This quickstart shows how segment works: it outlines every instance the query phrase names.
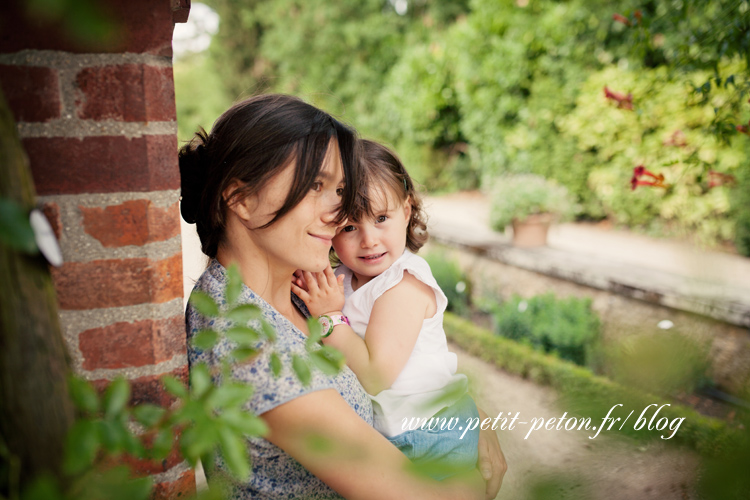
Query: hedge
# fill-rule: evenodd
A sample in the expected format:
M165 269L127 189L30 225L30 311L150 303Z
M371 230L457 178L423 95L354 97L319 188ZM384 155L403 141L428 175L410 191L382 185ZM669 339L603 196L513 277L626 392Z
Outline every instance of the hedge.
M560 391L564 398L568 398L567 406L574 406L582 418L600 419L613 404L623 403L623 408L642 409L653 403L663 403L663 397L634 390L597 375L577 365L534 350L530 347L498 336L451 313L446 313L444 323L445 330L449 339L471 354L491 363L507 372L519 375L536 383L550 386ZM670 402L671 406L662 408L658 418L666 417L671 421L675 418L685 418L671 440L686 445L707 456L719 456L732 445L738 443L742 431L731 427L721 420L701 415L691 408ZM631 426L628 435L635 437L657 437L663 432L655 431L634 431Z

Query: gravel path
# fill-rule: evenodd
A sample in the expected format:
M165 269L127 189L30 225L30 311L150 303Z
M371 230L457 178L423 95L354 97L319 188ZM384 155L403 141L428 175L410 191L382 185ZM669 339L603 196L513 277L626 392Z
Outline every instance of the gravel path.
M517 424L513 430L497 430L509 468L497 499L514 499L537 498L530 491L536 481L554 481L558 483L545 498L560 500L604 499L608 500L689 499L697 498L691 487L697 471L698 457L693 451L659 442L639 443L602 434L590 440L591 431L538 430L524 439L531 426ZM493 418L501 411L504 415L519 413L518 423L536 418L562 417L563 411L556 405L557 395L553 389L540 386L516 376L508 374L452 345L450 349L458 354L460 371L469 376L473 393L480 407Z

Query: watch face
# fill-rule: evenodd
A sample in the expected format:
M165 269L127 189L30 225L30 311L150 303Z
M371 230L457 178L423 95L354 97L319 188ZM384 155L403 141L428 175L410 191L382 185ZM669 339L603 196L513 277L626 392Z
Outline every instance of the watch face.
M326 315L323 315L318 318L319 323L321 326L321 335L326 335L332 328L332 321L330 317Z

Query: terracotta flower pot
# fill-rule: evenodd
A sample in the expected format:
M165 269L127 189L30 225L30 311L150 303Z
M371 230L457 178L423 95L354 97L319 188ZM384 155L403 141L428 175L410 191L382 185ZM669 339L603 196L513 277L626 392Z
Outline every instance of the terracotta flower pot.
M531 215L521 220L514 219L512 223L513 231L513 237L512 241L514 246L527 248L534 247L545 246L547 241L547 233L552 220L552 215L547 213Z

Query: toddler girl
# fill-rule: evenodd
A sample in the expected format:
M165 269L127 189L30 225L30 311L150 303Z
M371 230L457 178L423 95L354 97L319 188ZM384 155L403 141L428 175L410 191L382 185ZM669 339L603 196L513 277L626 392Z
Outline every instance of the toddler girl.
M466 394L467 377L456 373L457 359L448 349L442 322L447 300L434 278L426 261L415 254L427 238L420 198L407 172L395 154L379 143L363 140L361 144L361 170L364 176L365 189L358 196L357 210L331 241L342 266L319 273L300 272L293 281L293 291L304 301L312 315L319 318L322 328L322 343L339 349L373 401L374 426L417 464L426 464L430 475L439 479L476 467L479 429L468 430L469 421L479 418L475 402Z

